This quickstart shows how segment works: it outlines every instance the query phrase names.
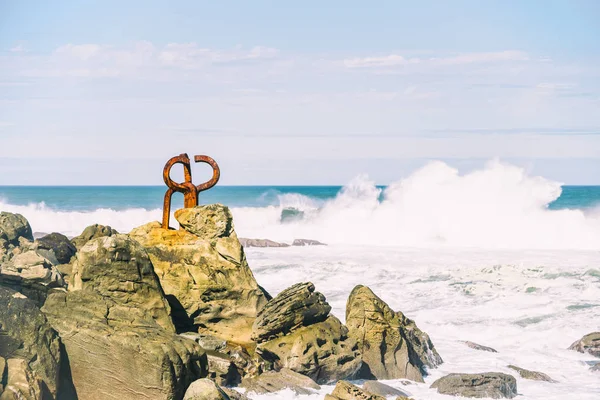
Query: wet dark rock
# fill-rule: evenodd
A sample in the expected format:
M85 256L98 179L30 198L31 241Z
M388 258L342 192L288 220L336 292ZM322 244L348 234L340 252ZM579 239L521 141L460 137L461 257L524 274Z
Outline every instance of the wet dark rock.
M65 264L70 262L72 257L76 254L77 249L66 236L56 232L45 236L36 240L38 244L38 249L52 250L59 264Z
M470 374L462 374L456 373L445 376L435 381L430 387L436 389L439 393L456 396L479 398L491 398L495 399L504 398L514 398L517 394L517 387L516 380L513 376L501 373L489 372L488 373Z
M29 241L33 241L33 236L31 227L27 219L20 214L15 214L7 212L0 212L0 239L4 240L9 244L16 246L19 246L19 238L23 237Z
M581 353L587 353L592 355L596 357L600 357L600 332L594 332L584 336L584 337L577 341L572 344L568 349L577 351Z
M469 341L464 341L463 343L467 345L469 347L476 350L484 351L488 352L497 353L497 350L494 349L490 347L485 346Z

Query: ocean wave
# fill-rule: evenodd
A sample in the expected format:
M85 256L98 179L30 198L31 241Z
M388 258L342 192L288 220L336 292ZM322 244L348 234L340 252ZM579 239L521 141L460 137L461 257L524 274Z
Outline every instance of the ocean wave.
M332 244L348 244L417 247L468 247L498 249L569 249L600 250L600 213L597 208L587 210L571 209L552 210L547 207L561 195L561 184L541 177L530 176L521 168L494 161L479 170L461 176L457 170L442 162L433 162L383 189L378 187L366 175L358 176L341 189L335 198L327 200L317 199L295 193L277 194L278 203L264 207L234 207L235 226L239 236L289 242L296 238L309 238ZM139 208L125 210L99 209L89 212L52 210L42 203L19 206L0 201L0 210L21 213L29 220L34 231L43 232L59 231L68 235L78 235L87 225L98 223L110 225L120 231L126 232L135 227L161 218L161 209L148 210Z

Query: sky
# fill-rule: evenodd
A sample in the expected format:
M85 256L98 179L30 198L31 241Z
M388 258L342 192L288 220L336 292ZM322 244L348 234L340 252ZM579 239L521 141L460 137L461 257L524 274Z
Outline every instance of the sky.
M162 185L162 168L169 158L181 153L211 155L221 166L221 185L313 185L344 184L359 174L367 174L380 185L395 182L431 160L442 160L464 172L474 170L492 158L522 166L530 173L569 184L600 184L600 2L595 0L413 1L171 1L60 1L0 0L0 185ZM209 174L207 167L195 166L198 181Z

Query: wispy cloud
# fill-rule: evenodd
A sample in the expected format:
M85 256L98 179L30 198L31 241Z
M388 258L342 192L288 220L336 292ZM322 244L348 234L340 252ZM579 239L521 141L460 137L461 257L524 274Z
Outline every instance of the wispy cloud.
M343 64L348 68L374 68L403 66L412 64L445 66L500 62L507 61L525 61L529 59L527 53L520 51L502 51L498 52L488 52L459 54L447 56L426 58L418 57L407 57L396 54L392 54L384 56L373 56L361 58L349 58L343 60Z

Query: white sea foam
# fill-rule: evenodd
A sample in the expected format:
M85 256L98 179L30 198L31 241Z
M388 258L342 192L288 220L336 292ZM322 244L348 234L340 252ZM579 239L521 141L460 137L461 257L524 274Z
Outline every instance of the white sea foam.
M359 176L346 185L335 198L324 201L293 193L278 196L280 204L263 207L240 207L232 209L238 234L243 237L260 238L289 242L296 238L310 238L333 244L459 248L469 247L495 249L600 249L600 212L596 210L550 210L547 206L561 195L560 183L537 177L528 176L522 168L491 161L484 169L463 175L443 162L433 162L401 180L390 185L383 191L365 176ZM148 221L160 219L161 210L132 209L120 211L102 209L86 212L52 210L42 203L23 206L7 204L0 201L0 210L18 212L27 217L36 232L60 231L68 235L77 235L88 225L94 223L106 224L125 232ZM303 212L301 218L282 220L281 216L284 209L295 209Z

